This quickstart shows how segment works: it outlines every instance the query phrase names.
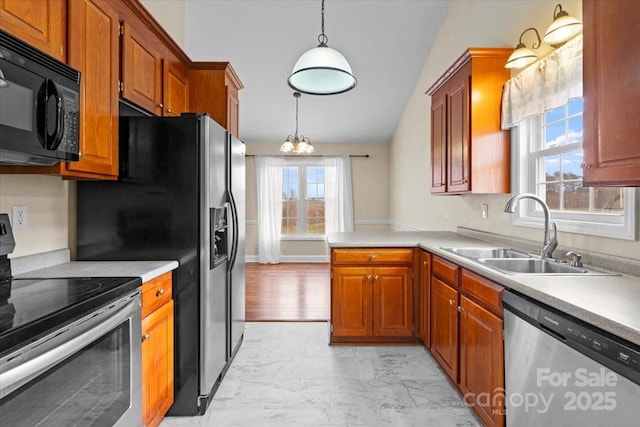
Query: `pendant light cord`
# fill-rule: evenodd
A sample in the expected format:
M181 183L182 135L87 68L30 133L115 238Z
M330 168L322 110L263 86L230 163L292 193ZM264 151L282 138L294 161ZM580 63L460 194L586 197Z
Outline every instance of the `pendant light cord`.
M321 3L321 33L318 37L319 45L318 47L325 47L327 46L328 38L325 34L325 26L324 21L325 9L324 0L322 0Z

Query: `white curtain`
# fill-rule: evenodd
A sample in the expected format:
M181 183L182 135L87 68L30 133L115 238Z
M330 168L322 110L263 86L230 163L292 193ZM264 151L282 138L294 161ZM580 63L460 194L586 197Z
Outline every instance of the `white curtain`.
M338 157L330 157L324 158L325 172L325 233L353 231L354 227L353 214L353 201L351 171L351 162L349 156L342 156Z
M538 115L567 104L569 99L582 97L582 35L579 35L539 61L531 65L504 84L502 103L502 129L510 129L526 117Z
M282 211L282 174L283 158L267 156L256 156L255 160L256 168L257 187L258 245L258 262L265 264L275 264L280 263L281 259L280 245L281 233Z

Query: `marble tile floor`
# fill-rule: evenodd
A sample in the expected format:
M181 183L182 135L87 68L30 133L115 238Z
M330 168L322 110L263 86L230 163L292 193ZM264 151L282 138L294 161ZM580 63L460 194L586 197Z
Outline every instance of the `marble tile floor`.
M161 422L160 427L231 427L369 426L427 426L440 427L481 425L425 349L420 346L328 346L327 322L260 322L247 324L243 343L205 415L200 417L168 417Z

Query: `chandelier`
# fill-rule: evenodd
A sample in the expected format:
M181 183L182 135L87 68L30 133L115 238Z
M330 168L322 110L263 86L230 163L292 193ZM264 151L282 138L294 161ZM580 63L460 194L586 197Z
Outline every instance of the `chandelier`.
M302 135L298 136L298 101L301 95L302 94L298 92L294 92L293 95L296 100L296 118L295 133L292 137L290 134L280 148L280 152L299 154L306 154L313 153L315 150L311 143L310 139Z

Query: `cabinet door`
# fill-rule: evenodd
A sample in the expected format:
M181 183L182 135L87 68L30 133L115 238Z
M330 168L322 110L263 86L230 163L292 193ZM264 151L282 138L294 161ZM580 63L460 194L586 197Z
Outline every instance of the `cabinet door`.
M142 386L143 424L149 426L157 426L174 401L173 361L173 325L174 321L173 312L174 303L170 301L143 319L142 324Z
M373 271L373 331L375 336L413 336L413 315L412 280L411 267L375 267Z
M0 27L33 46L64 62L66 58L66 1L62 0L0 0Z
M640 68L640 57L636 54L630 54L628 47L637 45L637 35L640 31L640 2L624 0L583 0L584 41L583 75L584 95L584 171L583 181L585 185L617 185L640 186L640 121L636 118L640 107L640 80L638 72Z
M332 308L331 319L334 336L372 336L372 269L367 267L340 267L333 269L331 296L331 304Z
M431 347L430 336L430 316L431 272L431 254L423 250L420 255L420 292L421 292L419 304L420 310L419 320L420 324L420 335L423 342L427 347Z
M130 24L123 23L123 50L122 55L123 97L129 100L152 113L159 115L163 114L162 93L162 57L155 45L153 35L147 32L143 35Z
M470 77L467 66L459 71L447 84L447 141L448 145L447 160L447 192L466 192L471 190L470 177L470 151L469 128L469 81Z
M186 68L181 64L175 63L165 60L163 74L163 94L164 116L178 116L184 112L189 111L188 105L189 89Z
M443 89L433 94L432 98L431 113L431 162L432 166L431 171L432 176L431 193L435 194L440 193L445 193L447 190L446 186L447 178L447 119L446 96L445 90Z
M450 287L436 277L432 277L431 288L431 347L432 353L441 366L453 381L457 383L458 377L458 292L454 289Z
M80 144L83 155L80 161L65 163L63 174L68 176L110 178L115 179L118 174L118 95L117 88L119 72L119 16L107 0L75 0L69 2L69 64L81 72L81 97Z
M504 370L503 341L502 337L503 325L502 319L483 308L464 296L461 296L460 337L460 370L459 387L487 426L504 426L504 392Z
M238 91L230 86L226 86L227 98L227 128L231 134L233 134L237 138L239 138L239 108Z

